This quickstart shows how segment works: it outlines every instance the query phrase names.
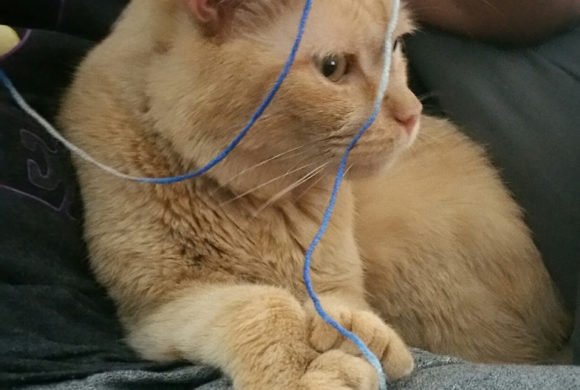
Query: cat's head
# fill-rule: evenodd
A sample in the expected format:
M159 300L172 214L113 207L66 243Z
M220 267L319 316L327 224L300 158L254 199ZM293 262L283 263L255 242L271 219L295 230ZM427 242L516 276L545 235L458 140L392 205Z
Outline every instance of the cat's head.
M159 21L154 36L155 57L144 85L147 90L149 115L159 130L171 140L183 159L201 166L223 150L247 123L276 80L287 58L298 28L304 0L148 0L163 4L156 12L166 12L164 22ZM392 13L391 0L315 0L298 55L290 73L270 107L235 151L215 172L223 180L247 169L248 174L239 176L239 185L250 187L269 178L286 174L295 180L324 165L324 174L334 173L345 149L371 114L382 69L384 36ZM395 155L413 142L419 127L421 104L407 86L406 63L399 38L413 29L407 13L403 8L396 30L390 83L380 116L352 152L349 162L351 177L373 174L381 170Z

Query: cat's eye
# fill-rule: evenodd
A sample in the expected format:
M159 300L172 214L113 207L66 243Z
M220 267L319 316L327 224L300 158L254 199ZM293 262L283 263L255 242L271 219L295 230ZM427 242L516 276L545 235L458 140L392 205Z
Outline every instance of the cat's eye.
M342 55L331 54L324 57L320 60L318 65L321 73L327 78L331 81L336 82L340 81L344 75L348 72L348 60L346 56Z

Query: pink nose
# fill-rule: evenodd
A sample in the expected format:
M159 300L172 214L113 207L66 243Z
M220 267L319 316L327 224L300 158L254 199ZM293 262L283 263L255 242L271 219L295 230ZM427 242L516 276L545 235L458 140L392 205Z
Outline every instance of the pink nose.
M412 132L413 130L416 126L419 120L420 116L420 114L414 113L410 114L404 115L395 115L395 119L396 119L398 123L402 125L408 133Z
M405 109L393 109L393 115L398 123L405 128L405 130L409 133L413 131L419 122L419 120L421 117L421 112L423 112L423 106L418 100L414 104L410 106Z

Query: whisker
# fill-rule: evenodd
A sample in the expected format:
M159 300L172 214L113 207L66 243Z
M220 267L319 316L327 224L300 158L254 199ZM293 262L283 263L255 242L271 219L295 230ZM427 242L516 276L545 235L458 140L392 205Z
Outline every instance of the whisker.
M431 134L427 132L423 131L424 132L420 132L418 136L418 140L427 142L429 141L434 142L438 142L446 136L443 134Z
M304 148L307 145L305 144L286 151L272 157L266 159L250 167L244 169L233 176L227 180L222 184L215 190L214 189L213 196L218 191L234 181L236 179L245 174L249 173L249 172L265 165L277 159L287 156L292 153ZM289 157L293 158L301 154L296 154Z
M293 174L309 167L316 163L310 163L295 169L290 170L283 174L279 176L269 180L235 197L224 202L220 203L220 206L226 205L231 203L255 192L264 187L277 181Z
M417 96L418 100L422 103L423 103L427 100L432 98L436 98L440 97L438 93L434 91L433 91Z
M354 164L350 164L350 166L349 164L345 170L344 175L345 176L347 176L348 172L353 168Z
M254 214L254 218L256 217L264 210L291 191L309 180L317 175L324 170L329 163L327 161L299 179L295 182L276 194L272 197L259 208Z
M304 196L313 188L318 184L324 179L324 175L322 175L312 183L303 191L295 198L295 201L299 201Z

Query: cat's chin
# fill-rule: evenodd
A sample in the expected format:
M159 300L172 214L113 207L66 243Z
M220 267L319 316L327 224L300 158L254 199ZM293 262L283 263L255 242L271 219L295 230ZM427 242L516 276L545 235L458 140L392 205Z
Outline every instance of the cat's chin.
M398 161L398 157L412 145L416 139L417 135L417 128L415 130L399 140L396 146L380 157L359 156L354 155L349 162L349 167L346 176L349 180L367 179L372 177L381 175L392 167Z
M366 179L380 175L386 171L395 163L397 159L397 155L392 155L387 158L383 159L378 159L375 161L370 161L354 162L349 168L346 174L346 178L350 180L361 180Z

